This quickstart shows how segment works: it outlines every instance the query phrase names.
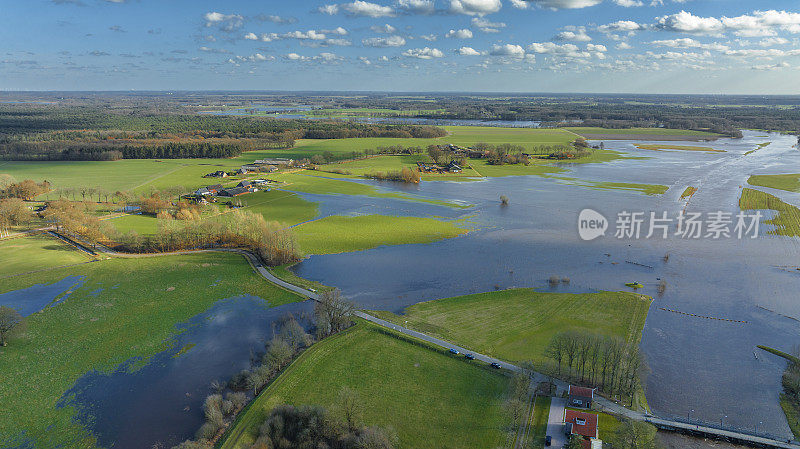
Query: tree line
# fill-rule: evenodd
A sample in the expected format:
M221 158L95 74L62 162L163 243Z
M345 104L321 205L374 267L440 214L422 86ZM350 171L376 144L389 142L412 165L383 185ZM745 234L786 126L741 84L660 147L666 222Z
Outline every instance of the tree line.
M609 395L629 398L632 406L636 393L647 370L646 362L637 345L629 343L620 338L597 335L581 331L569 331L555 335L546 349L546 354L553 363L556 375L594 387Z

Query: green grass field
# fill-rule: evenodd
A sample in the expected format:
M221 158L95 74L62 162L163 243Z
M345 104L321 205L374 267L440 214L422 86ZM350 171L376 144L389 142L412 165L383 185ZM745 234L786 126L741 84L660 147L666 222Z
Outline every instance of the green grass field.
M766 142L758 144L756 148L752 150L745 152L745 155L748 155L753 153L765 147L770 145L773 142ZM769 137L767 136L758 136L761 137Z
M280 279L291 284L310 290L319 292L327 290L331 290L334 288L322 284L318 282L309 280L298 276L288 268L295 264L289 264L268 268L269 272Z
M786 236L791 237L800 237L800 211L797 207L787 203L772 195L755 189L744 188L739 201L739 206L741 210L772 210L776 212L775 216L771 219L763 222L774 226L774 229L768 231L769 234Z
M0 278L33 271L74 264L94 260L91 256L69 245L54 237L41 233L0 241L0 254L4 254L3 263L0 267Z
M545 444L545 440L547 433L547 426L551 401L551 397L540 397L542 396L536 398L536 400L531 423L531 435L530 442L528 447L533 448L543 448Z
M384 245L394 245L420 243L427 243L464 234L469 231L453 222L421 217L400 217L380 215L349 216L330 216L294 227L298 243L304 254L328 254L364 250Z
M614 435L621 425L622 423L619 419L612 415L583 409L577 409L569 407L567 408L569 409L591 414L598 415L598 421L599 439L605 442L611 440Z
M407 308L402 316L386 312L375 312L379 317L441 338L482 353L513 362L531 361L538 366L545 362L544 351L554 335L568 330L582 330L605 335L620 337L632 343L638 343L650 305L650 299L638 294L623 292L605 292L578 294L539 292L532 289L514 289L442 299L421 303Z
M504 439L502 427L505 423L502 407L509 379L479 363L473 363L448 355L444 350L431 348L421 343L362 322L349 330L318 343L304 353L272 383L240 417L222 445L221 449L243 449L253 442L259 425L274 406L282 403L333 406L339 391L346 386L358 393L364 405L365 424L394 428L399 438L398 449L465 449L469 448L482 449L502 446Z
M278 288L255 274L247 261L239 255L218 253L166 256L131 259L114 259L9 278L1 283L0 292L11 291L72 276L85 276L84 283L56 306L30 316L27 320L27 332L0 350L0 372L4 374L0 387L0 434L5 438L16 438L22 432L39 447L93 448L95 438L73 420L75 410L71 407L56 408L59 399L84 374L93 370L108 372L133 357L147 358L170 347L176 324L184 322L206 310L219 300L243 294L252 294L265 299L272 306L300 300L299 296Z
M752 175L748 180L748 184L752 185L794 192L800 192L800 174L780 174L776 175Z

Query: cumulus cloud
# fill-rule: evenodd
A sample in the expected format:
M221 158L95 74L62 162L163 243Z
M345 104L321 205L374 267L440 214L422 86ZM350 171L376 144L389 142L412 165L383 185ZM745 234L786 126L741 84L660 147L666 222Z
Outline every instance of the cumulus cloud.
M619 50L628 50L633 48L629 43L625 42L621 42L615 46Z
M660 30L689 33L713 35L719 35L725 32L732 32L739 37L754 37L775 36L779 30L791 33L800 33L800 13L772 10L766 11L756 11L751 14L746 14L734 17L700 17L686 11L682 11L678 13L657 18L655 27Z
M505 28L506 24L502 22L492 22L484 18L480 18L476 17L471 20L471 27L485 33L499 33L501 28Z
M413 49L409 49L403 52L402 55L408 57L427 60L435 58L441 58L445 55L441 51L435 48L423 47L425 48Z
M626 20L621 20L619 21L599 26L597 30L605 33L620 32L627 32L627 33L645 30L647 28L646 25L637 23L637 22Z
M468 29L462 29L456 30L450 29L445 35L446 39L447 38L468 39L473 37L472 31Z
M362 42L363 45L369 47L383 48L392 47L398 47L406 45L406 41L402 36L392 35L394 36L382 37L376 37L363 39Z
M334 4L324 5L318 8L318 11L324 14L333 15L337 14L341 12L354 17L369 17L373 18L386 17L392 17L396 15L394 8L361 0L357 0L350 3Z
M528 1L524 0L511 0L511 3L514 8L521 9L529 9L531 5Z
M700 17L684 10L675 14L659 17L656 20L656 28L660 30L689 33L710 34L715 34L720 32L725 28L719 19L712 17Z
M383 24L385 25L374 25L370 27L371 30L376 33L383 34L393 34L397 32L396 28L388 24Z
M397 0L396 4L398 8L402 10L407 13L420 14L424 15L433 14L435 10L434 0Z
M217 27L223 31L230 32L242 27L244 23L244 17L237 14L225 14L217 12L209 12L203 15L206 27Z
M559 32L554 38L554 40L563 41L586 42L590 41L593 39L587 35L585 27L568 26L564 28L564 31Z
M754 70L767 71L774 70L791 67L789 63L785 62L780 62L780 63L765 65L755 65L750 68Z
M494 45L489 53L490 55L497 56L503 56L515 58L523 58L525 55L525 50L522 46L513 44L505 44L501 45Z
M560 9L576 9L594 6L602 2L602 0L529 0L533 3L541 7L555 10Z
M625 7L637 7L645 5L642 1L638 0L614 0L614 3L620 6Z
M467 46L457 49L456 51L459 55L466 56L479 56L484 54L480 52L471 47L465 47Z
M450 0L450 9L451 13L481 16L498 12L502 8L502 4L500 0Z

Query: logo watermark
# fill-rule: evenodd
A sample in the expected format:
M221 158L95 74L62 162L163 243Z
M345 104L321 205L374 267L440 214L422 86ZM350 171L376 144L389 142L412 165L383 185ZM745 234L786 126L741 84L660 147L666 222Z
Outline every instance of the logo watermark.
M685 239L714 239L733 238L742 239L749 238L754 239L758 237L760 221L763 216L760 211L732 213L719 211L704 213L686 213L682 211L671 217L666 211L662 212L621 211L616 217L613 236L618 239L667 239L670 235ZM590 241L605 235L610 226L609 220L599 212L591 209L585 209L580 212L578 219L578 230L581 240Z

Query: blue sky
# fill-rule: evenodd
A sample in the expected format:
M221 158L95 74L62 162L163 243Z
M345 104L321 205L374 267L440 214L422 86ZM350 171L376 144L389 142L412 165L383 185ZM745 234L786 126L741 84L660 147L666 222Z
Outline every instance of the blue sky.
M67 90L348 90L415 91L698 93L799 94L800 78L800 4L795 0L431 0L249 1L231 0L0 0L4 25L0 30L0 89Z

